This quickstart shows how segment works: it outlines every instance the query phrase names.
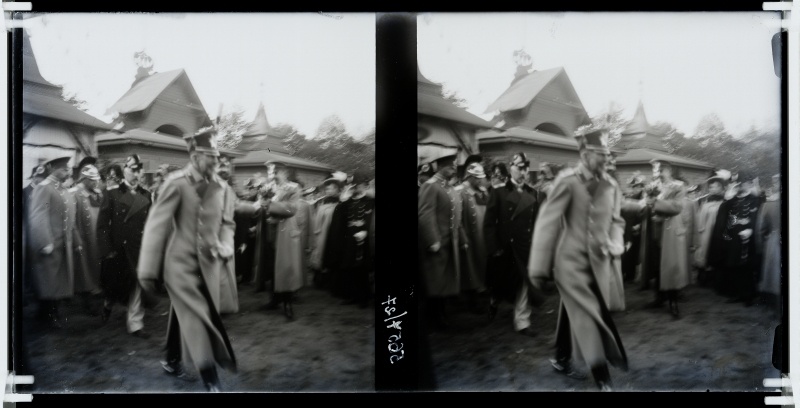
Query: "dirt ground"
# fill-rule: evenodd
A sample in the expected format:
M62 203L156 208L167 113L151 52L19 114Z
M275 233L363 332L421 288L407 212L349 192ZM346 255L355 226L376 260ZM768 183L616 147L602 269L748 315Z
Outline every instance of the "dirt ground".
M310 287L300 289L294 309L295 319L288 322L281 310L269 311L257 310L268 301L268 295L254 292L253 286L239 286L240 313L222 315L238 364L238 374L219 370L223 392L353 392L374 391L374 307L363 309L353 305L343 305L326 291ZM65 328L52 330L35 320L36 303L29 303L24 309L24 340L27 347L27 370L17 372L32 374L35 382L31 391L35 394L68 393L178 393L204 392L205 388L199 380L190 383L168 376L163 372L159 362L163 358L169 301L165 294L154 298L157 302L145 311L144 328L153 336L146 340L127 335L125 324L126 308L116 305L108 322L103 326L100 317L91 317L86 313L77 298L62 306Z
M626 284L626 311L612 314L627 354L630 368L628 372L609 368L616 391L764 391L763 378L780 378L780 372L772 367L771 360L774 330L779 322L777 316L763 302L746 308L742 303L728 304L710 289L693 285L684 289L679 304L682 317L676 321L669 313L666 305L661 309L645 309L645 305L654 299L653 291L641 292L637 284ZM555 373L548 361L554 354L558 296L554 288L544 304L533 311L532 322L538 334L533 338L520 335L513 330L513 305L502 303L495 319L490 324L486 315L473 314L465 310L459 302L449 305L454 329L443 332L430 332L429 339L437 388L441 391L596 391L592 380L574 380ZM589 371L582 365L583 372Z

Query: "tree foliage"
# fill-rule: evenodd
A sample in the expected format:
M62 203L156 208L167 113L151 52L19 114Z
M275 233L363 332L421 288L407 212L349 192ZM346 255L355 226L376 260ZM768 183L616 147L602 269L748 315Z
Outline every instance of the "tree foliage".
M246 131L250 123L244 119L244 110L240 107L236 107L231 111L220 115L217 122L217 143L220 148L229 149L234 149L242 142L242 136Z
M611 102L608 109L591 118L591 124L582 126L577 129L576 133L586 133L601 128L609 130L609 145L614 147L621 139L621 135L627 125L627 121L624 116L624 111L622 107L615 102Z
M62 94L62 99L66 102L74 106L78 109L87 113L88 109L87 104L88 106L88 102L79 97L77 92L73 92L63 91Z
M282 133L286 135L283 139L284 146L296 157L314 161L328 165L338 171L342 171L350 174L359 171L374 175L375 163L375 134L374 129L360 140L353 137L347 130L341 119L335 115L324 118L317 130L315 137L310 139L290 125L284 124L275 127Z

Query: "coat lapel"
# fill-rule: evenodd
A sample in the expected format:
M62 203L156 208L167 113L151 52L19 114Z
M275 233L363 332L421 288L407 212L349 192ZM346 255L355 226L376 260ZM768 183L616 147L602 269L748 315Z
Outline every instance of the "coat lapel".
M529 192L525 193L521 193L514 191L518 198L518 202L514 212L511 218L513 219L528 208L536 203L536 198Z
M147 194L137 190L136 195L130 192L125 196L130 197L130 208L127 213L125 219L126 222L135 214L144 208L149 204L149 200Z

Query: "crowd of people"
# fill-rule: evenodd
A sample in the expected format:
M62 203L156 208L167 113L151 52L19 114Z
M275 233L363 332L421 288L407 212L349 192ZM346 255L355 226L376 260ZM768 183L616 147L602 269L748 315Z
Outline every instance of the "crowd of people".
M27 295L35 297L38 319L53 329L63 328L67 320L59 303L78 297L85 312L107 322L115 305L126 307L127 332L142 339L151 336L144 326L146 294L166 294L170 301L164 370L169 374L188 381L196 380L182 365L187 352L208 391L219 391L218 366L235 371L236 359L223 323L225 314L239 312L238 289L253 285L256 293L263 293L265 303L261 308L269 311L281 308L288 321L294 319L292 303L301 287L312 285L327 290L342 303L367 308L374 295L373 278L374 228L374 178L363 172L348 175L338 171L319 185L305 189L292 168L279 160L265 163L268 176L250 178L239 195L235 190L230 159L221 155L216 146L216 130L211 126L185 138L190 160L184 168L171 171L169 165L161 165L149 188L144 187L143 164L138 155L130 155L123 164L113 163L98 171L98 158L86 157L73 169L70 156L53 158L35 167L23 192L23 286Z
M513 305L513 330L533 338L543 327L536 328L531 319L532 312L554 288L560 296L555 357L550 362L557 372L579 380L588 376L573 364L574 355L581 356L600 390L612 389L608 364L627 370L626 352L612 319L613 313L626 310L625 286L653 292L653 300L645 307L656 309L666 306L675 320L682 317L678 302L683 299L681 290L692 284L711 288L730 304L739 303L749 307L761 298L780 319L781 272L780 267L781 198L780 175L775 175L764 189L758 179L744 170L714 169L703 183L692 186L680 176L678 167L666 160L652 160L652 177L636 173L627 180L618 180L615 155L608 146L608 130L601 129L576 136L581 161L572 168L542 162L534 172L524 152L489 162L488 173L483 165L490 161L478 155L468 156L461 167L457 164L458 148L427 146L421 150L418 171L418 204L420 271L427 295L425 311L430 331L450 330L455 309L486 315L492 322L502 301Z

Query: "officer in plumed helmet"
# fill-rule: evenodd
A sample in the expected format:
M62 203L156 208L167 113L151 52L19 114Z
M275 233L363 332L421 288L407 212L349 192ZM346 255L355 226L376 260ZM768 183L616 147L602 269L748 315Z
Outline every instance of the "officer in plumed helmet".
M556 356L550 362L556 371L569 377L579 379L586 377L573 363L575 355L581 356L590 369L597 386L602 390L611 390L611 382L608 363L627 370L627 357L605 301L608 296L609 275L614 272L613 259L624 252L623 236L624 222L620 214L622 193L616 181L605 173L605 165L611 153L608 146L608 132L601 129L577 137L580 154L580 162L577 167L563 170L556 179L552 190L540 211L534 233L528 270L531 282L538 287L545 280L553 279L560 294L561 301L556 332Z
M184 371L183 360L187 352L208 391L220 392L220 383L217 373L217 365L235 372L236 362L233 350L219 314L221 274L227 271L225 265L234 258L234 195L226 182L216 175L219 154L216 144L216 130L211 126L184 137L190 156L190 164L168 176L161 188L158 201L152 206L145 228L138 267L138 278L143 288L150 292L155 291L156 281L162 278L171 302L167 333L166 359L161 364L166 373L181 379L192 380L193 376Z

